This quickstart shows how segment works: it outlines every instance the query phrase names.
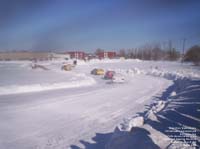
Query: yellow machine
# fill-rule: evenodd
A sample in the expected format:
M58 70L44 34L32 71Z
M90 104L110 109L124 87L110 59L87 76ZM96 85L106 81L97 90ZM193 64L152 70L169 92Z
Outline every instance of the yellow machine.
M102 69L96 69L96 68L92 70L91 73L91 74L98 75L104 75L104 70Z
M71 64L68 64L64 65L60 68L63 70L68 71L72 70L73 66Z
M104 75L104 70L102 69L97 69L96 74L99 75Z

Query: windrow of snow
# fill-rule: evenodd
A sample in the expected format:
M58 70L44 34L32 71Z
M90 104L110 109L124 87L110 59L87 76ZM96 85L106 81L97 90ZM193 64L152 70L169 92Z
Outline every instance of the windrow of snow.
M107 63L114 63L129 62L140 62L143 60L135 59L126 59L128 60L122 59L101 59L103 60L97 59L91 59L93 60L89 60L88 63L91 64Z
M83 87L93 85L97 82L91 77L89 77L84 74L81 74L81 75L74 77L73 76L70 80L62 82L50 83L44 83L44 82L39 84L35 84L19 85L1 86L0 87L0 95L4 95L13 94L21 93L36 92L50 90L62 89L73 88Z
M158 77L162 77L166 79L172 80L185 79L200 78L200 74L199 73L189 72L185 70L181 70L181 71L179 70L171 72L173 71L165 71L161 69L155 68L153 68L145 72L146 75L149 75Z
M165 71L161 69L154 68L148 69L140 69L136 67L128 69L114 69L115 72L123 74L125 76L133 76L139 74L148 75L156 77L162 77L166 79L172 80L185 79L195 79L193 78L198 79L196 78L200 79L200 74L198 73L191 72L185 71L181 70L183 71L177 70L179 71Z
M127 69L115 69L116 72L119 73L123 74L125 76L132 76L140 74L153 76L156 77L162 77L171 80L177 80L179 85L180 83L182 87L183 86L186 81L182 81L185 79L186 80L189 78L200 78L199 74L184 72L186 71L177 71L175 72L165 71L153 68L145 70L143 70L136 68L125 70ZM155 121L157 120L156 115L159 112L164 109L168 101L167 101L160 100L155 103L154 104L149 111L147 111L144 117L139 116L137 115L131 118L128 118L123 121L118 127L117 125L118 130L123 131L130 131L132 127L140 127L143 125L144 121L148 119L155 120ZM177 92L173 91L170 96L174 96L177 94L175 93Z
M123 122L117 126L117 130L123 131L127 131L130 132L133 127L141 127L145 124L144 123L147 119L156 120L157 120L156 115L159 112L164 109L164 108L166 104L166 102L161 100L160 100L158 101L157 101L145 115L144 117L142 116L137 115L133 117L128 118L123 120Z
M141 116L136 115L136 116L130 118L124 119L122 123L117 126L117 130L119 130L123 132L124 131L129 131L127 132L131 131L132 127L139 127L143 126L144 122L144 118Z
M147 111L147 113L145 115L145 120L146 120L150 119L154 121L158 121L156 115L156 114L162 110L163 110L166 105L167 102L162 100L158 100L160 101L156 101L158 102L154 104L156 105L153 105L149 111Z
M185 72L183 71L179 72L181 71L174 72L164 71L156 69L145 70L141 70L137 68L132 68L134 69L123 70L125 69L116 69L115 71L122 74L132 76L137 74L141 74L154 76L157 77L161 77L172 80L176 80L177 89L183 89L186 84L188 79L200 78L199 74ZM121 124L117 126L117 133L122 133L119 131L126 131L130 132L133 126L134 127L142 127L142 126L146 120L150 119L154 121L158 121L157 120L156 114L164 109L167 103L170 102L170 98L168 101L159 100L155 102L151 108L147 111L144 117L137 115L133 117L129 118L126 118ZM176 96L176 92L174 90L170 95L170 97L175 96Z

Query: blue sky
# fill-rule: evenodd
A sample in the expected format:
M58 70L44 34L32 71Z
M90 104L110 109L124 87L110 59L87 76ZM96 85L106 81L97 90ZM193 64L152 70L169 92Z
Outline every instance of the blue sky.
M181 48L183 38L187 38L186 42L188 47L194 44L200 43L200 0L0 0L0 50L82 50L91 51L98 48L109 49L107 50L126 48L133 48L141 46L147 43L164 43L171 39L175 47Z

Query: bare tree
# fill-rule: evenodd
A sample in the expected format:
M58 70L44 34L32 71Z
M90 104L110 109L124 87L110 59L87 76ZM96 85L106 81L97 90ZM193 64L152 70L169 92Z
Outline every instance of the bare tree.
M122 57L126 57L127 56L126 53L125 49L120 49L119 52L119 56Z
M194 63L196 65L200 65L200 46L196 45L192 47L186 52L184 59L186 61L190 61Z
M96 48L95 54L98 55L100 53L104 52L104 50L99 48L97 50Z

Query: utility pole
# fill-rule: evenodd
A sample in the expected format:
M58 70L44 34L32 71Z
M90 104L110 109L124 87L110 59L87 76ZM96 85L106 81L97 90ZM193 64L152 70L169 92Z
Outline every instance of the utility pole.
M186 38L183 39L183 43L182 56L182 64L183 62L183 61L185 53L185 48Z

